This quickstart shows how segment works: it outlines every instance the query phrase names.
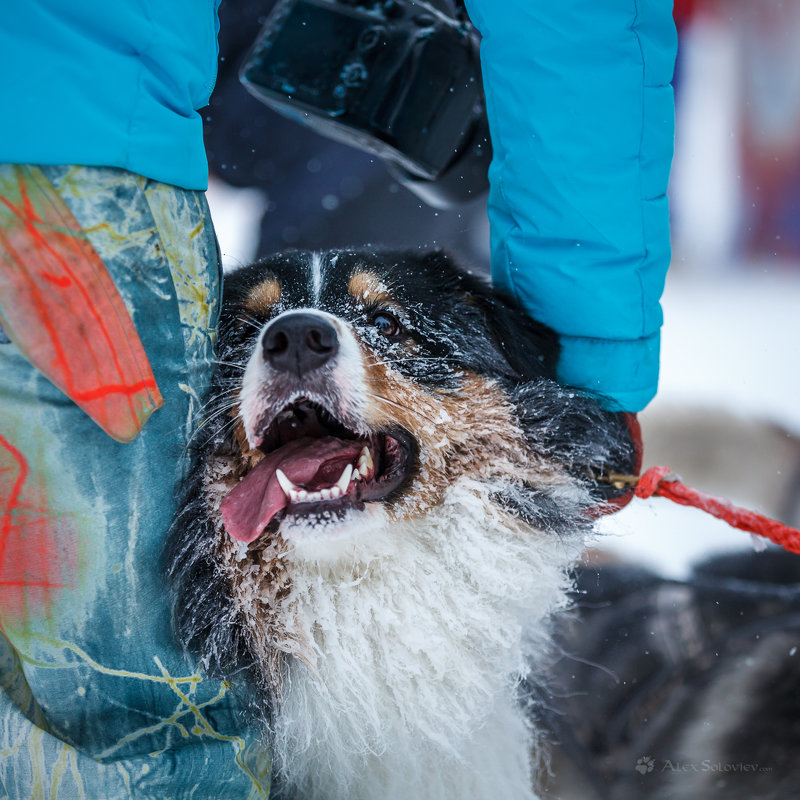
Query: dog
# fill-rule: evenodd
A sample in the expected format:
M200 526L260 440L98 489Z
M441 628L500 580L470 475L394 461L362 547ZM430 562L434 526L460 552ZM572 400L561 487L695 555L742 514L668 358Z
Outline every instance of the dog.
M529 800L537 795L532 779L537 735L529 687L541 675L549 650L550 617L566 604L569 566L578 558L599 500L593 475L633 457L624 424L589 397L554 382L558 337L476 276L460 270L444 252L338 251L323 253L291 252L277 255L227 275L210 403L197 435L197 459L172 528L169 558L177 635L210 674L247 687L274 758L275 791L282 797L334 800L430 799Z
M800 778L800 701L797 690L800 674L800 558L775 546L764 552L741 552L713 556L696 565L686 580L670 580L635 565L616 563L582 567L577 571L574 608L557 621L555 638L563 655L550 665L547 710L540 715L540 726L550 730L550 773L541 788L545 796L565 800L695 800L700 797L733 800L780 800L796 797Z

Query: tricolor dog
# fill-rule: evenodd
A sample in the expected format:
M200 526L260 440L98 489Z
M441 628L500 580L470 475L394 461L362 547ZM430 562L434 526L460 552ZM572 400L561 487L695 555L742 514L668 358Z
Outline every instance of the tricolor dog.
M535 730L528 687L540 677L549 641L548 618L565 604L569 566L576 560L591 522L593 475L626 458L627 439L619 422L589 398L554 383L557 337L476 278L460 271L441 253L335 251L278 255L231 274L226 284L211 405L198 435L198 460L172 531L171 566L177 631L210 674L249 683L257 696L256 709L274 756L275 781L281 796L333 800L485 800L534 798Z

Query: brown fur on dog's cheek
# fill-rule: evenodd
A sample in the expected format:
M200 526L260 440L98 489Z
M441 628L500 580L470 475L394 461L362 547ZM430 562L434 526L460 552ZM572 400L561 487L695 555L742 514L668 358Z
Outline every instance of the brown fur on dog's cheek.
M280 301L282 294L280 283L275 278L268 278L255 286L250 290L243 304L245 310L254 314L261 315L269 314L273 306Z
M275 690L279 689L282 673L282 659L285 654L291 654L304 659L308 644L291 629L291 613L287 614L287 606L291 604L292 583L284 559L290 545L277 534L264 534L247 546L243 553L243 547L225 534L220 546L220 559L235 604L248 635L250 649L256 655L266 683Z
M514 476L541 484L552 484L562 478L554 468L530 452L505 394L493 381L470 372L465 373L458 389L435 393L427 392L380 361L374 354L367 374L371 398L365 413L367 423L374 428L390 428L399 424L413 435L419 446L419 471L412 484L394 504L392 510L394 517L416 516L436 504L448 488L461 477L481 479Z
M231 411L230 415L236 419L233 429L233 433L234 439L242 454L242 459L239 477L242 477L255 467L265 456L261 450L251 448L249 444L242 420L239 413L239 407L237 406Z

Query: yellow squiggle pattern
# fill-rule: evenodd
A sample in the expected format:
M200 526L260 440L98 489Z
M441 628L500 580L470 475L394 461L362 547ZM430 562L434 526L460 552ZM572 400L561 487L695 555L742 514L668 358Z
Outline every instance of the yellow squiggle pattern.
M148 681L168 686L180 701L172 715L154 724L131 731L96 757L100 761L110 757L123 746L151 733L171 725L175 727L184 739L194 735L230 743L234 750L234 763L251 781L250 798L268 798L269 774L271 768L270 759L260 759L260 767L255 773L247 764L244 757L247 744L243 738L218 733L202 711L217 704L229 691L229 685L224 683L217 695L201 703L195 702L192 697L195 687L204 680L198 672L183 676L172 676L157 656L153 658L160 674L150 674L103 666L76 644L36 635L37 640L54 648L67 650L77 656L80 662L105 675ZM50 793L54 799L68 760L68 753L72 753L72 772L79 783L75 751L70 745L63 743L63 749L52 771ZM44 799L42 777L43 769L37 768L42 760L32 756L35 774L35 791L31 800L40 796ZM47 669L70 669L75 667L74 663L67 664L41 663L24 657L25 662ZM36 729L27 742L32 754L36 747L36 742L44 737L44 732ZM0 758L13 754L24 743L18 740L13 747L0 752ZM190 713L194 723L190 729L179 720ZM150 754L155 757L165 751L161 750ZM180 688L188 684L188 690Z

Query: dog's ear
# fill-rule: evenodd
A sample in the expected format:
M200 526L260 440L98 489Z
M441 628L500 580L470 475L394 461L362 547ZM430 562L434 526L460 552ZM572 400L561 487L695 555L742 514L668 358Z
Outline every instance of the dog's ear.
M562 469L572 484L570 491L565 492L563 483L538 483L533 476L522 482L509 482L496 493L496 500L509 511L532 527L559 535L574 535L589 532L598 511L615 497L607 493L611 486L600 479L610 472L632 473L636 457L636 451L622 415L604 410L596 399L560 385L550 379L539 379L518 384L510 391L509 398L526 441L528 451L533 459Z
M636 471L639 453L624 415L604 409L596 398L548 380L539 380L518 385L510 396L530 450L551 462L560 464L571 476L586 487L592 497L601 503L606 497L598 478L612 472L631 474Z
M425 261L427 269L438 272L442 284L451 286L464 302L478 309L491 339L512 370L516 377L523 380L532 380L545 377L554 379L559 350L558 336L551 328L533 319L507 295L494 289L483 276L467 271L457 266L446 252L439 249L422 254L421 258Z

